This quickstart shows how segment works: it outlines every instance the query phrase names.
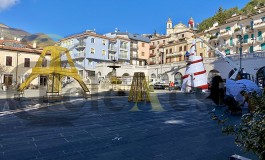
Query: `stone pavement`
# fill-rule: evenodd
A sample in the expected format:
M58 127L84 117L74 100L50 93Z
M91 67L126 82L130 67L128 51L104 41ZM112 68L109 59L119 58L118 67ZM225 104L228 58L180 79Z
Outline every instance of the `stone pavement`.
M28 99L20 102L12 101L7 103L13 106L14 110L0 113L0 160L29 160L33 159L40 160L58 159L67 160L81 159L92 160L205 160L223 160L234 154L238 154L253 159L258 159L252 153L243 153L234 143L234 137L225 135L221 133L222 126L212 119L209 113L214 107L211 102L204 97L193 94L186 94L173 92L161 93L157 93L160 104L142 102L137 104L127 102L127 97L116 97L107 91L104 95L93 96L91 100L85 100L78 98L70 98L67 103L58 103L45 105L40 103L35 99ZM240 117L233 117L225 115L235 121L239 121ZM223 109L217 106L216 111L222 113ZM153 111L155 107L162 107L159 111ZM0 100L2 105L4 100Z

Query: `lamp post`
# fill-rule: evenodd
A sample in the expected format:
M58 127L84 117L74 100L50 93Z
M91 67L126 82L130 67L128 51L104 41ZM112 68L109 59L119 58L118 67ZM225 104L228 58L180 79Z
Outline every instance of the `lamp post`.
M239 40L240 42L240 46L239 51L240 49L240 56L239 54L240 58L239 56L240 60L240 71L241 73L242 65L242 53L243 45L242 47L243 39L243 24L241 24L240 27L241 35Z
M17 59L16 64L16 79L15 83L17 86L18 82L18 60L19 52L17 50L17 54L16 59Z

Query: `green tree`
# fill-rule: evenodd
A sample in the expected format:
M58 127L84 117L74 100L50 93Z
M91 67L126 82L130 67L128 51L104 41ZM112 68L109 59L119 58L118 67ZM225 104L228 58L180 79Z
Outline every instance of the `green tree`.
M226 17L225 13L224 12L222 7L219 7L218 11L214 17L214 19L217 23L218 21L218 24L222 24L225 23Z
M220 23L218 24L220 25L225 23L226 19L230 18L233 14L240 14L247 15L252 14L257 12L258 11L254 8L257 7L261 7L265 6L265 0L252 0L246 4L240 11L238 8L239 7L235 7L227 10L223 10L222 6L221 8L220 6L219 8L215 15L204 20L200 23L199 28L198 26L199 31L203 31L211 27L216 22Z
M228 134L232 134L236 136L235 141L236 144L241 147L247 151L251 151L258 155L261 160L265 160L265 94L261 97L260 97L253 95L251 98L251 104L256 107L255 108L255 112L243 115L241 119L241 123L238 125L229 125L223 128L223 132Z
M265 2L265 0L251 0L250 2L246 4L246 6L241 9L243 10L241 10L243 14L247 15L252 14L256 12L255 7L260 7L264 6Z

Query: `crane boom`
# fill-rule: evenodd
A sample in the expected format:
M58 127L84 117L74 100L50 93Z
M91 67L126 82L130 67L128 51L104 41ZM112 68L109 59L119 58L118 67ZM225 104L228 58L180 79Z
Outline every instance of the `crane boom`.
M236 80L238 74L240 70L240 67L236 64L228 57L220 51L208 43L207 41L200 37L195 33L194 32L194 36L199 39L204 43L210 48L213 50L214 50L215 54L221 56L224 60L226 62L231 66L234 71L233 75L229 78L235 80Z

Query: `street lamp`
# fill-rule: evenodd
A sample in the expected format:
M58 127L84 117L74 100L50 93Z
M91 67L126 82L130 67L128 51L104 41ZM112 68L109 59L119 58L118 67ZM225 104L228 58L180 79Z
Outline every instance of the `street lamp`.
M18 57L20 54L17 50L17 55L16 59L17 57L16 68L16 79L15 83L17 86L18 82L18 66L19 68L18 63Z
M240 27L241 35L238 37L240 37L239 42L240 40L240 49L239 47L240 53L240 70L239 70L241 73L242 65L242 55L243 45L242 47L243 39L243 24L241 24Z

